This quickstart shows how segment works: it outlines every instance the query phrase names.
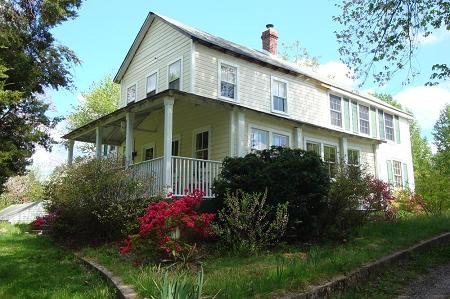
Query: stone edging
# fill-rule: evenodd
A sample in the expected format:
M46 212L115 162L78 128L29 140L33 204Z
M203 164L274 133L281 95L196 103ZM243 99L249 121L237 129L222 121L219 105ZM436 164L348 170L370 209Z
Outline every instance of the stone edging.
M379 272L390 265L394 265L410 257L412 253L421 252L439 244L450 243L450 232L448 232L421 242L406 249L398 251L390 255L384 257L374 262L368 263L348 273L348 274L335 277L330 281L322 285L313 287L308 291L300 293L292 293L281 296L280 299L305 299L330 298L335 292L344 291L353 287L357 284L366 281L373 275Z
M94 261L84 257L78 254L75 255L89 268L100 273L110 286L117 290L117 297L123 299L135 299L139 298L136 292L131 285L126 285L121 278L115 275L103 266Z

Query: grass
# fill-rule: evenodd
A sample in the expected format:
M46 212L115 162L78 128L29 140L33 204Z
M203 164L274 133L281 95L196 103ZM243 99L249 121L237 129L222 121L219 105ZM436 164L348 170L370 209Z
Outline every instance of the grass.
M377 259L396 250L410 246L419 241L450 230L450 216L445 215L430 217L418 217L399 220L393 223L371 223L361 228L356 237L343 244L324 244L316 245L305 248L287 247L277 252L270 252L256 256L244 257L231 256L226 254L211 256L203 260L206 282L203 291L208 295L214 295L218 293L218 298L245 298L255 296L268 298L288 292L301 290L310 285L318 284L338 274L347 272L363 264ZM117 249L110 246L95 249L89 247L82 252L86 255L95 259L123 278L128 283L135 285L139 293L143 296L149 297L156 294L154 281L159 281L161 274L156 266L134 267L130 261L118 254Z
M360 286L355 290L348 291L344 293L338 294L333 298L338 299L348 299L371 298L395 298L403 294L408 286L421 276L427 273L434 267L450 263L450 246L435 246L432 250L418 254L414 254L411 259L407 260L396 266L391 267L370 281Z
M26 233L26 226L14 226L8 223L0 222L0 298L107 298L115 298L115 292L108 288L106 284L96 273L92 273L78 263L74 255L56 246L47 237Z

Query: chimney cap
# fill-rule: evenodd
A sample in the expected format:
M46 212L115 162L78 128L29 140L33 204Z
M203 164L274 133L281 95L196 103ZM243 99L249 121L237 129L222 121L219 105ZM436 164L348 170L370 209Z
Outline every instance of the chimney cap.
M266 27L267 29L275 27L274 26L274 25L269 23L269 24L266 25Z

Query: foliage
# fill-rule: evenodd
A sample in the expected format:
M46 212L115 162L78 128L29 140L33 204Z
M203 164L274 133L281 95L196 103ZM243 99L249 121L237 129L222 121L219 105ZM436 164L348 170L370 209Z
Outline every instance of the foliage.
M421 40L440 29L450 30L450 3L446 1L436 1L420 0L412 1L392 0L388 1L380 0L344 0L338 6L342 13L333 19L344 27L335 34L340 45L339 52L342 57L342 61L354 69L356 77L363 78L363 83L371 74L375 81L381 84L386 83L398 71L406 69L407 73L407 82L418 73L414 63L414 58ZM435 84L440 81L450 77L450 68L443 62L432 66L431 84Z
M450 104L446 104L441 111L438 119L433 128L434 143L437 149L437 153L435 159L437 166L445 177L450 180Z
M215 227L216 234L220 237L221 243L227 248L238 254L253 254L266 247L272 245L284 235L288 221L288 211L287 213L288 202L278 204L276 209L266 205L266 198L267 194L256 193L250 194L238 190L234 193L227 193L224 203L224 207L220 212L218 218L218 223Z
M138 227L136 223L137 217L143 214L145 208L152 199L147 195L152 182L142 180L134 176L131 170L125 170L112 159L97 160L93 159L83 159L70 166L64 166L52 174L46 187L46 197L50 202L47 208L49 212L57 214L51 224L53 236L64 240L77 241L80 246L84 243L105 241L118 239L130 232L137 231Z
M214 184L214 191L216 196L221 202L225 201L227 192L235 193L238 189L248 193L263 193L267 188L267 205L274 207L281 203L289 202L288 209L289 216L288 233L294 234L300 239L311 239L318 235L321 227L319 218L326 206L326 199L330 182L328 174L321 159L315 153L302 150L279 147L273 147L269 149L248 154L244 157L228 157L224 159L222 170Z
M319 57L311 56L307 48L302 47L300 42L298 40L290 44L282 42L282 51L281 58L285 60L290 61L299 66L309 68L313 70L317 69L319 65L318 61Z
M197 275L196 283L194 284L189 281L187 275L178 275L175 277L170 277L167 271L162 278L162 282L158 284L155 280L155 284L159 292L159 299L176 299L180 298L187 299L198 299L202 298L202 292L204 284L204 275L203 268L201 268ZM152 299L156 297L151 296Z
M29 173L23 176L17 176L9 178L5 185L6 188L4 193L0 195L0 208L13 204L23 203L35 201L39 201L43 199L44 189L43 185L39 179L38 175L36 170L31 170Z
M47 116L46 113L49 109L49 104L39 98L39 94L43 94L46 88L63 88L71 86L72 80L69 70L72 64L80 62L73 52L65 46L57 44L52 34L52 30L58 25L69 19L76 17L76 12L81 4L81 0L66 1L50 0L34 0L30 1L2 0L0 6L0 175L0 193L8 177L24 174L26 168L31 162L30 158L38 145L49 150L53 142L50 133L60 119Z
M192 253L196 249L195 245L190 244L193 238L198 236L207 237L211 231L211 222L216 214L206 213L198 214L195 209L199 206L203 198L202 192L198 190L194 191L178 199L174 199L171 201L162 200L158 202L151 203L146 209L144 215L138 218L139 226L139 234L134 236L129 236L123 241L124 246L119 249L122 254L129 253L132 249L145 250L149 248L159 250L167 256L175 260L180 259L184 255Z
M371 94L375 97L399 109L404 110L404 109L401 104L392 97L393 96L387 93L380 93L374 92L376 93Z
M75 107L73 112L68 115L67 120L69 130L73 130L114 111L118 108L120 93L120 86L112 81L112 77L109 75L97 83L95 83L90 87L88 92L81 93L82 99L79 104Z
M408 216L412 214L414 215L426 213L429 211L426 207L427 204L424 198L419 194L415 193L408 189L398 189L394 191L394 196L395 200L394 200L393 204L398 213L399 216Z

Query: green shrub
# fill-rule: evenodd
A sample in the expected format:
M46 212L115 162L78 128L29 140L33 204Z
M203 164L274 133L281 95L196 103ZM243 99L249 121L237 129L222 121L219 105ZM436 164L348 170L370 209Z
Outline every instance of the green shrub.
M275 208L280 203L289 202L288 210L289 214L289 221L288 230L298 238L309 239L319 234L320 224L320 215L326 207L326 198L329 188L329 177L322 161L315 153L301 150L281 147L274 147L270 149L248 154L244 157L232 158L228 157L224 161L221 173L214 184L214 192L220 201L224 202L228 191L233 193L239 190L249 193L263 193L267 188L267 204Z
M237 253L241 253L252 254L265 247L270 245L284 235L288 219L287 207L289 203L280 204L274 209L265 205L266 201L266 193L246 193L238 190L234 193L227 193L224 203L224 208L219 212L217 225L215 226L215 230L225 248L230 249Z
M133 176L131 171L123 169L118 163L111 159L100 160L90 159L84 159L70 166L65 166L57 170L50 178L46 186L45 194L50 203L47 208L52 213L56 215L51 224L53 235L58 238L89 242L96 242L116 240L131 232L137 232L138 228L137 217L142 215L152 199L147 195L151 183L149 179L145 182Z

